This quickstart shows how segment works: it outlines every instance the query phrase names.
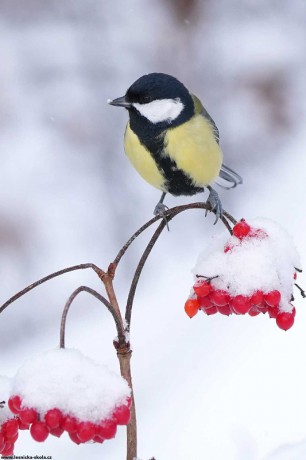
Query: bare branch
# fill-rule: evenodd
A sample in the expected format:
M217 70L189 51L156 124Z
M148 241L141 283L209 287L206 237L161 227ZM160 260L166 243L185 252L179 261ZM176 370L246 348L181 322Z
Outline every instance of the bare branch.
M99 275L99 273L104 272L94 264L90 263L81 264L69 267L66 268L53 273L44 277L30 285L25 288L17 293L5 302L0 308L0 313L11 304L18 299L33 289L42 284L54 278L73 271L84 269L91 268Z
M81 286L75 290L70 296L65 305L63 312L61 321L60 334L60 347L63 348L65 347L65 336L66 320L69 309L72 303L77 296L82 292L86 292L90 294L96 298L102 303L103 303L112 315L115 322L118 336L119 343L125 341L124 331L122 325L122 324L115 311L111 304L100 294L96 291L86 286Z
M166 221L162 220L154 233L145 250L140 260L135 272L131 285L127 301L125 317L127 324L128 329L130 329L131 315L132 311L132 307L137 286L142 270L147 259L153 247L161 233L166 225ZM168 219L169 221L169 216Z

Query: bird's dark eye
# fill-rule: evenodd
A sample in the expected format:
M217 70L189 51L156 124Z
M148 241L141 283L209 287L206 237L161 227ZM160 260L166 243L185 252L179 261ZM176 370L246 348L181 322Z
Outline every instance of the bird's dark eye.
M151 96L147 95L144 95L141 99L141 103L145 104L151 102L152 100Z

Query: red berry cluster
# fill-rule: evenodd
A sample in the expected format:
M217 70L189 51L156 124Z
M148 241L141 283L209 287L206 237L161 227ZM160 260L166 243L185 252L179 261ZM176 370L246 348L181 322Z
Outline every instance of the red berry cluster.
M0 454L3 456L9 456L14 454L14 445L18 437L18 433L19 425L17 418L12 418L7 420L1 425L0 430Z
M195 295L187 300L185 304L185 311L191 319L200 309L209 316L218 312L228 316L232 314L242 315L247 313L251 316L256 316L261 313L268 313L271 318L276 318L276 322L279 327L284 330L288 330L294 324L295 310L294 306L291 312L280 312L279 305L281 298L280 292L276 290L265 293L259 290L255 292L250 296L239 295L231 296L227 291L214 288L209 280L198 280L193 287Z
M44 442L47 438L49 434L59 437L66 431L69 435L72 441L78 444L90 441L102 443L107 439L111 439L115 436L117 429L117 425L128 425L130 418L130 413L131 399L129 398L126 403L116 407L110 418L105 419L98 423L93 423L89 421L82 421L70 415L64 413L56 407L49 410L42 417L36 409L27 407L23 407L21 399L19 395L15 395L9 398L8 405L11 411L18 417L14 420L17 425L17 434L18 429L29 429L31 434L32 438L38 442Z
M264 292L261 290L254 291L251 296L239 295L231 296L229 292L225 290L217 289L211 284L212 279L203 277L196 282L193 287L193 295L185 302L185 311L191 319L200 309L208 315L214 314L218 312L224 315L228 315L233 314L242 315L247 313L251 316L256 316L261 313L267 313L271 318L275 318L278 327L286 331L293 326L296 311L293 305L290 312L285 312L280 309L281 293L277 290L273 290L269 292ZM233 234L238 240L239 245L244 238L249 238L254 237L260 239L268 237L267 233L261 229L254 229L243 219L233 227ZM237 243L232 241L224 246L224 253L232 251ZM297 277L295 273L294 279Z

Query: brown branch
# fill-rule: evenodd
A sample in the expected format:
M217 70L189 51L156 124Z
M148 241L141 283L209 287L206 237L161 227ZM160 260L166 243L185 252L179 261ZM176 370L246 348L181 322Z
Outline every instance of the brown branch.
M99 275L103 271L98 267L94 264L90 263L81 264L69 267L66 268L53 273L44 277L30 285L25 288L17 293L5 302L0 308L0 313L11 304L18 299L33 289L42 284L56 277L64 274L70 272L77 270L91 268Z
M127 301L125 317L127 325L128 330L130 330L132 307L137 286L142 270L147 259L153 247L166 225L165 220L162 220L154 233L145 250L139 262L134 275L131 285ZM171 216L169 220L174 216Z
M132 401L130 410L131 414L130 422L127 426L127 460L132 460L137 458L137 425L136 418L135 401L134 396L130 362L132 353L129 347L124 348L117 351L117 355L119 360L121 376L126 379L128 383L131 390L131 399Z
M96 298L102 303L103 303L112 315L115 322L117 331L118 339L119 343L125 342L125 336L123 328L122 323L118 317L112 305L100 294L96 291L86 286L81 286L75 290L70 296L65 305L63 312L61 321L60 334L60 348L65 348L65 336L66 320L69 309L72 303L77 296L82 292L86 292L90 294Z
M123 325L123 322L121 313L120 309L114 289L113 284L113 275L107 272L108 273L100 271L102 272L98 275L105 287L109 300L109 301L113 308L122 325Z

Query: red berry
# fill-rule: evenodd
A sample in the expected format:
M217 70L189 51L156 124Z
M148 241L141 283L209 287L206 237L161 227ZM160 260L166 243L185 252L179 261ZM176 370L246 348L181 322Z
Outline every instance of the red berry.
M105 419L99 424L96 430L96 435L97 435L104 439L110 439L114 438L117 430L117 426L115 420L113 419Z
M206 309L211 307L212 305L212 304L210 300L209 296L205 296L207 297L198 297L198 300L200 307L201 310L206 310Z
M32 408L25 408L21 410L19 414L20 420L25 424L30 424L37 420L37 415L38 415L36 410Z
M17 441L19 435L18 431L14 436L10 437L7 438L7 441L13 444Z
M264 295L262 291L258 290L254 292L250 298L250 301L252 305L262 305L264 301Z
M87 442L91 440L94 436L96 434L95 431L95 426L92 422L87 421L78 423L76 432L78 437L81 442Z
M0 432L0 453L1 451L4 447L6 440L5 442L5 438L3 434L3 433Z
M219 312L220 313L224 315L228 316L233 313L232 312L232 311L229 305L228 304L223 306L218 306L217 308Z
M64 429L63 428L59 426L59 427L54 428L50 429L50 434L59 438L64 433Z
M279 312L279 311L278 307L270 306L268 306L267 310L270 318L276 318Z
M216 305L212 305L211 307L204 310L203 311L208 315L212 315L217 313L218 311L218 309Z
M185 311L187 315L191 318L197 314L199 309L199 304L198 300L193 298L194 299L188 299L185 304Z
M78 445L81 443L81 442L78 437L76 433L77 432L70 433L70 432L68 433L71 440Z
M208 295L211 291L212 290L210 282L209 282L205 280L199 280L194 284L193 288L195 293L200 297L204 297Z
M46 424L50 429L57 428L60 426L63 421L63 417L62 413L59 409L55 408L47 411L47 412L45 415L45 422Z
M131 415L130 412L129 408L125 405L121 405L116 408L113 414L114 419L115 419L117 424L120 425L126 425L129 423Z
M40 421L37 421L33 422L30 428L30 431L32 438L38 442L44 442L47 438L49 434L49 431L45 423Z
M292 312L279 312L276 318L276 322L279 328L286 331L292 327L294 323L294 313Z
M66 432L67 431L68 433L72 433L76 432L77 428L77 422L76 418L72 417L73 416L66 415L64 418L62 425L62 426Z
M242 239L247 236L250 232L251 228L246 222L244 219L241 219L233 228L233 233L237 238Z
M274 290L272 291L271 291L266 294L264 294L264 299L266 303L270 306L274 307L278 306L281 299L281 295L279 291L278 290Z
M267 304L264 303L263 305L257 305L256 307L260 313L261 313L265 314L268 310L269 306L268 308Z
M93 441L97 443L103 443L104 441L105 440L101 437L97 435L96 434L93 438Z
M19 419L18 420L19 426L19 430L26 430L30 428L30 424L24 423Z
M297 272L294 272L293 279L296 280L297 278Z
M260 311L255 307L251 307L251 308L248 313L250 316L254 317L260 314Z
M3 457L5 457L13 455L14 451L14 444L10 443L11 442L6 442L3 449L1 453Z
M14 418L14 419L7 420L3 426L3 431L7 438L11 438L15 436L18 431L19 427L18 420Z
M251 305L250 298L246 296L240 295L236 295L238 296L233 297L231 301L231 307L233 311L237 314L245 314L250 311Z
M21 405L22 401L19 395L15 395L15 396L10 397L8 401L8 405L12 413L17 414L18 414L21 409Z
M218 289L210 293L210 299L211 303L217 306L223 306L229 303L230 298L229 294L226 291Z

